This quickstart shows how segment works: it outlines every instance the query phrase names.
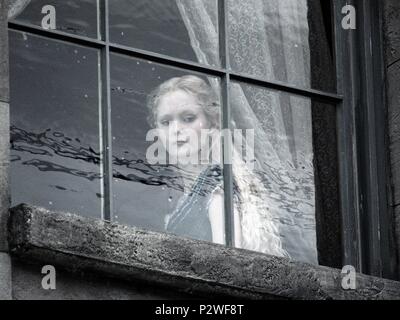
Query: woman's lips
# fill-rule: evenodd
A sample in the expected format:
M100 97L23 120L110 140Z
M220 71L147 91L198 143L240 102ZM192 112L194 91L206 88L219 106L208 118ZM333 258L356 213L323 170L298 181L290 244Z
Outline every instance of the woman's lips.
M179 147L183 146L184 145L189 141L186 140L184 141L177 141L176 145Z

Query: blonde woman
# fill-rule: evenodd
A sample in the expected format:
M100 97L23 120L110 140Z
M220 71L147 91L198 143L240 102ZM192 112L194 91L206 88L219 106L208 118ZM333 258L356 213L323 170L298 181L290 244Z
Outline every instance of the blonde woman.
M205 132L212 136L220 131L220 106L219 99L207 82L197 76L190 75L171 79L158 86L149 96L147 106L149 110L149 122L151 126L159 131L161 143L169 155L169 161L173 160L180 172L185 172L182 176L184 194L178 202L173 212L167 214L165 221L165 230L178 235L224 244L225 240L223 183L221 165L198 162L182 162L178 160L189 155L195 155L197 159L204 159L204 149L209 150L204 142L209 139L200 139L200 135ZM234 207L235 247L253 250L277 256L289 256L282 246L277 228L268 212L268 207L262 199L262 183L238 155L238 150L233 150L232 160L234 168Z

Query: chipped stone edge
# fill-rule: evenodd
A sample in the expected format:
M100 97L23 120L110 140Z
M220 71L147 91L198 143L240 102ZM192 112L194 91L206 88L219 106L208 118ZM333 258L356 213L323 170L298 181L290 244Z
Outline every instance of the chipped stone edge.
M211 297L262 299L293 299L316 300L339 299L353 300L378 299L400 299L400 282L357 274L356 290L344 290L341 286L342 279L340 270L297 262L244 250L231 248L200 241L180 238L173 235L159 233L82 217L73 214L51 212L41 208L21 205L11 210L8 234L11 256L29 262L48 264L73 272L89 272L130 281L142 281L198 296Z

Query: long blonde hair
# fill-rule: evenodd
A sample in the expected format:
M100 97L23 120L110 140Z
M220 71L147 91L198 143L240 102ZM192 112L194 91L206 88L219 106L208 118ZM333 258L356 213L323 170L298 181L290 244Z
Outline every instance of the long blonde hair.
M239 217L241 229L241 243L235 243L236 247L255 251L277 256L284 256L288 257L288 253L283 249L277 226L273 219L268 207L263 197L266 191L261 180L243 161L236 150L233 150L232 163L234 170L233 174L235 183L234 194L234 205L235 215ZM180 77L176 77L166 81L156 88L149 96L147 102L147 106L149 110L149 115L148 120L150 125L154 127L157 114L157 110L160 99L168 93L178 90L182 90L194 96L199 104L203 109L206 116L210 122L213 128L220 129L220 119L221 109L218 96L208 84L204 80L199 77L191 75Z

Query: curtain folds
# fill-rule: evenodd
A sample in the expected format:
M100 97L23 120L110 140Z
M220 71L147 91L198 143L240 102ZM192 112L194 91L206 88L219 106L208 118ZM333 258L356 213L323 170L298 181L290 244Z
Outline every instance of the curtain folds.
M313 158L311 101L308 99L244 84L233 83L231 88L232 128L255 129L255 148L254 152L256 160L255 177L250 184L257 184L257 193L263 204L258 204L257 215L262 217L255 218L253 213L247 213L254 220L242 232L255 233L252 227L262 231L262 226L256 226L263 221L272 220L277 227L283 246L293 259L317 263L317 255L315 225L315 192ZM229 50L230 65L234 71L273 81L278 81L301 87L310 87L311 77L308 17L308 7L307 0L228 0ZM193 49L200 63L218 66L220 62L218 49L219 43L216 0L175 0L188 32ZM239 163L234 161L233 169L236 181L249 179L249 174ZM216 92L221 92L218 83L214 80L211 84ZM240 192L250 193L255 192L244 186ZM246 218L242 212L242 225ZM248 244L246 249L254 249Z

